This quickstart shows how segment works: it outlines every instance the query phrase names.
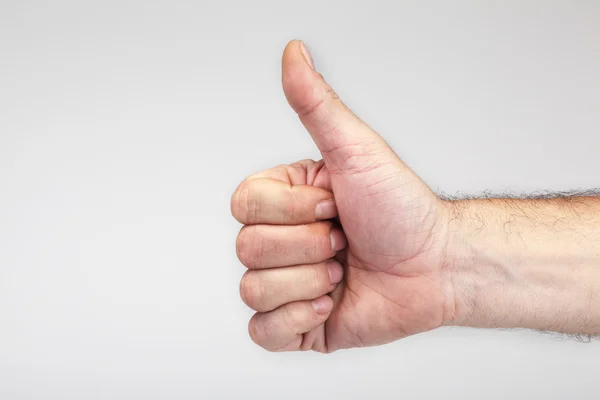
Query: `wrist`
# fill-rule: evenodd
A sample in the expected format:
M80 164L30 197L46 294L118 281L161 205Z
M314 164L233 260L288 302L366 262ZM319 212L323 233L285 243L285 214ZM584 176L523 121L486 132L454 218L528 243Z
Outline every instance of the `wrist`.
M471 220L464 215L465 209L468 205L465 200L442 200L443 218L446 234L445 247L443 253L441 271L448 295L448 301L444 326L476 326L480 324L475 320L478 307L481 303L477 287L472 285L476 274L483 275L483 270L476 267L481 257L472 244Z
M509 291L508 281L512 276L506 265L499 260L494 259L497 245L495 235L491 234L489 225L494 218L492 210L479 209L470 200L459 200L457 201L444 201L445 219L447 226L447 243L444 254L442 270L446 280L451 288L452 296L452 310L448 314L446 325L453 326L488 327L503 327L507 323L500 318L504 313L500 299L492 299L493 293L499 290Z
M512 328L517 327L573 333L599 333L599 318L600 300L596 293L600 287L600 264L592 238L587 237L585 246L574 230L580 226L558 226L571 218L562 207L544 202L536 203L532 209L530 203L503 199L445 201L445 207L448 239L444 255L443 272L453 294L451 308L445 325L496 328Z

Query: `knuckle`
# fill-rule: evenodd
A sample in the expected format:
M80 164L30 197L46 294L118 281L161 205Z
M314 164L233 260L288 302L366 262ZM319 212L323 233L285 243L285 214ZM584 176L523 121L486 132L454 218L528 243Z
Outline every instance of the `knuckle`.
M264 338L263 330L262 326L258 320L256 313L250 320L248 324L248 333L252 341L258 345L262 345Z
M331 86L325 82L324 78L319 72L320 79L325 83L324 88L324 94L319 99L312 102L306 103L303 106L297 107L296 111L298 115L302 118L310 117L312 115L318 113L320 109L327 107L333 102L337 102L341 103L339 96ZM330 124L332 119L332 116L330 112L326 112L325 116L323 116L320 122L321 126L326 126Z
M239 233L236 240L236 254L241 263L248 268L257 268L260 257L260 238L255 231L254 226L244 226Z
M257 313L249 320L248 328L249 336L254 343L269 351L274 351L273 345L278 343L282 328L280 321L272 316Z
M245 210L242 203L243 199L246 195L246 191L245 187L246 185L246 181L242 181L237 188L233 194L231 198L230 206L230 210L233 217L241 223L244 223L244 219L243 217Z
M255 271L247 271L242 278L240 282L240 296L245 304L257 311L262 308L261 306L263 302L263 293L260 281L256 275Z
M260 211L259 208L260 205L253 194L254 190L254 186L251 180L246 179L239 185L232 197L230 206L233 217L241 223L251 223L257 220Z

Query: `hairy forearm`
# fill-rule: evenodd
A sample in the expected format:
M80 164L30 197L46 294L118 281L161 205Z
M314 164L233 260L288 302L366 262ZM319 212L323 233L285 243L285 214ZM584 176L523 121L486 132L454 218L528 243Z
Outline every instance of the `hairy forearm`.
M600 197L579 196L547 199L491 199L444 201L449 215L447 230L448 243L446 255L445 272L451 284L454 299L448 324L466 326L507 328L518 327L570 333L600 334Z

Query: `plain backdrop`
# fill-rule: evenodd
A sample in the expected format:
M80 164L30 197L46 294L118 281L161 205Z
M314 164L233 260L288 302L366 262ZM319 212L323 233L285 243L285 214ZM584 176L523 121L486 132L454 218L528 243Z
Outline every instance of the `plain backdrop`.
M188 1L4 1L0 1L0 399L272 399L391 398L414 399L599 398L600 343L582 344L561 336L525 331L501 331L448 328L412 337L386 346L342 351L327 356L314 353L269 354L252 343L247 334L247 321L252 314L239 299L238 282L244 270L235 257L234 242L239 226L229 214L229 197L244 176L275 165L319 156L310 138L287 105L280 86L280 57L287 40L304 38L319 68L349 107L384 136L406 162L438 192L473 194L488 190L501 194L599 187L600 71L600 3L589 1Z

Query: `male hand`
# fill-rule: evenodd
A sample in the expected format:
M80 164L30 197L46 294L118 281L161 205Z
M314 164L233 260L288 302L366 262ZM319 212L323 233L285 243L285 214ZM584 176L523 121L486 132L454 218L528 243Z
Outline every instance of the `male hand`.
M348 109L313 67L311 56L301 41L291 41L283 53L283 88L288 101L312 137L323 157L321 161L304 160L290 165L280 166L251 176L242 182L232 197L231 206L233 216L244 225L237 239L237 253L240 260L248 269L241 281L240 292L245 303L258 312L249 322L249 333L254 342L271 351L310 350L329 352L344 348L381 344L441 326L451 319L453 311L453 288L444 264L444 252L447 241L447 220L444 206L438 198L398 157L382 138Z

